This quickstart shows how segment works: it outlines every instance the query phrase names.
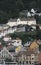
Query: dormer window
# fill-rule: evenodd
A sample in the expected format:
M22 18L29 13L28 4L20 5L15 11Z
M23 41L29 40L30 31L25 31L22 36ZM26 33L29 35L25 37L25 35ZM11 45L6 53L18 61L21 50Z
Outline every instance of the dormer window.
M17 22L20 22L20 19L18 17Z

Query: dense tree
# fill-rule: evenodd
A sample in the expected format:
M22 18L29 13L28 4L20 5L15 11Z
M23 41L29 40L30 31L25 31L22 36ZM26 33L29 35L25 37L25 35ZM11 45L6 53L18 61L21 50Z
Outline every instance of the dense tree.
M19 16L19 12L23 10L28 10L26 9L30 10L32 8L36 8L37 10L37 7L40 11L41 13L41 0L0 0L0 20L1 22L0 23L3 22L1 23L5 22L6 24L6 21L10 18L15 18Z

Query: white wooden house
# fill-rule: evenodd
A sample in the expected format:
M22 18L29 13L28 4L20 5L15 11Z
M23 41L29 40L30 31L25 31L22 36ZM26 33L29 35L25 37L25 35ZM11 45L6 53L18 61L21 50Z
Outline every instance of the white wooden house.
M10 41L9 40L8 45L12 45L17 47L22 45L22 40L18 39L20 40L15 39Z
M10 41L11 39L11 37L10 36L6 36L2 39L5 41Z
M36 19L34 18L19 18L17 19L12 19L8 20L8 21L7 25L11 26L12 28L12 26L23 25L30 25L34 24L35 26L36 23ZM34 26L33 26L34 29L36 27Z

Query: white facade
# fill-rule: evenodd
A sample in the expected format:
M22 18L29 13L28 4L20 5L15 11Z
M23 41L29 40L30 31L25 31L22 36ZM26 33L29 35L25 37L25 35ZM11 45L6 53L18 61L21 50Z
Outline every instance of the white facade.
M10 27L18 25L17 24L17 22L12 21L14 22L10 21L6 24L10 26Z
M39 27L41 31L41 26L39 26Z
M34 19L35 20L31 20L29 21L28 19L28 25L37 25L36 24L36 20ZM37 28L34 26L31 27L35 29Z
M12 60L13 56L9 51L8 51L6 47L3 47L3 48L0 53L2 58L5 58L3 59L7 58L11 58Z
M18 18L15 22L13 19L12 20L9 20L9 22L7 23L7 26L4 26L4 29L2 28L0 33L0 39L1 37L4 36L10 33L13 33L18 30L18 31L21 31L22 29L12 28L12 26L17 26L17 25L26 25L27 23L28 25L32 25L33 24L35 25L36 24L36 20L35 19L30 19L30 20L28 20L24 18L24 19L20 19ZM36 27L35 26L32 26L32 28L36 29ZM8 28L8 25L11 26L11 28ZM23 32L25 29L23 29ZM13 21L12 21L13 20ZM4 29L5 29L5 30Z
M0 30L4 30L9 28L9 26L5 24L1 25L0 23Z
M28 19L22 19L22 21L19 17L15 22L12 18L13 21L11 21L9 20L7 24L8 25L12 27L13 26L22 25L20 24L25 25L27 24L30 25L34 24L35 25L36 24L36 20L34 19L26 20Z
M12 40L12 42L8 44L12 44L14 46L18 46L22 45L22 40Z
M10 33L14 33L16 30L16 28L12 28L14 29L10 28L5 30L4 30L0 32L0 39L3 35L4 36Z
M29 42L27 41L28 42L23 45L26 47L30 46L31 42L30 40Z
M11 39L11 37L6 36L2 39L5 41L10 41Z
M0 41L0 46L2 44Z
M31 65L34 65L35 59L35 55L33 54L31 54Z
M28 19L27 23L28 21L28 25L33 25L31 24L35 25L36 24L36 20L31 20L29 21Z

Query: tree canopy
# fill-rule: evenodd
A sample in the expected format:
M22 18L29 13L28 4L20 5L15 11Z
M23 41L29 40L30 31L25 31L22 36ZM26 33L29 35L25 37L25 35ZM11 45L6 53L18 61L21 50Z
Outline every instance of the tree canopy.
M9 18L15 18L19 17L19 12L23 10L28 10L26 9L30 10L31 8L35 8L39 10L41 13L41 0L0 0L0 23L6 23Z

